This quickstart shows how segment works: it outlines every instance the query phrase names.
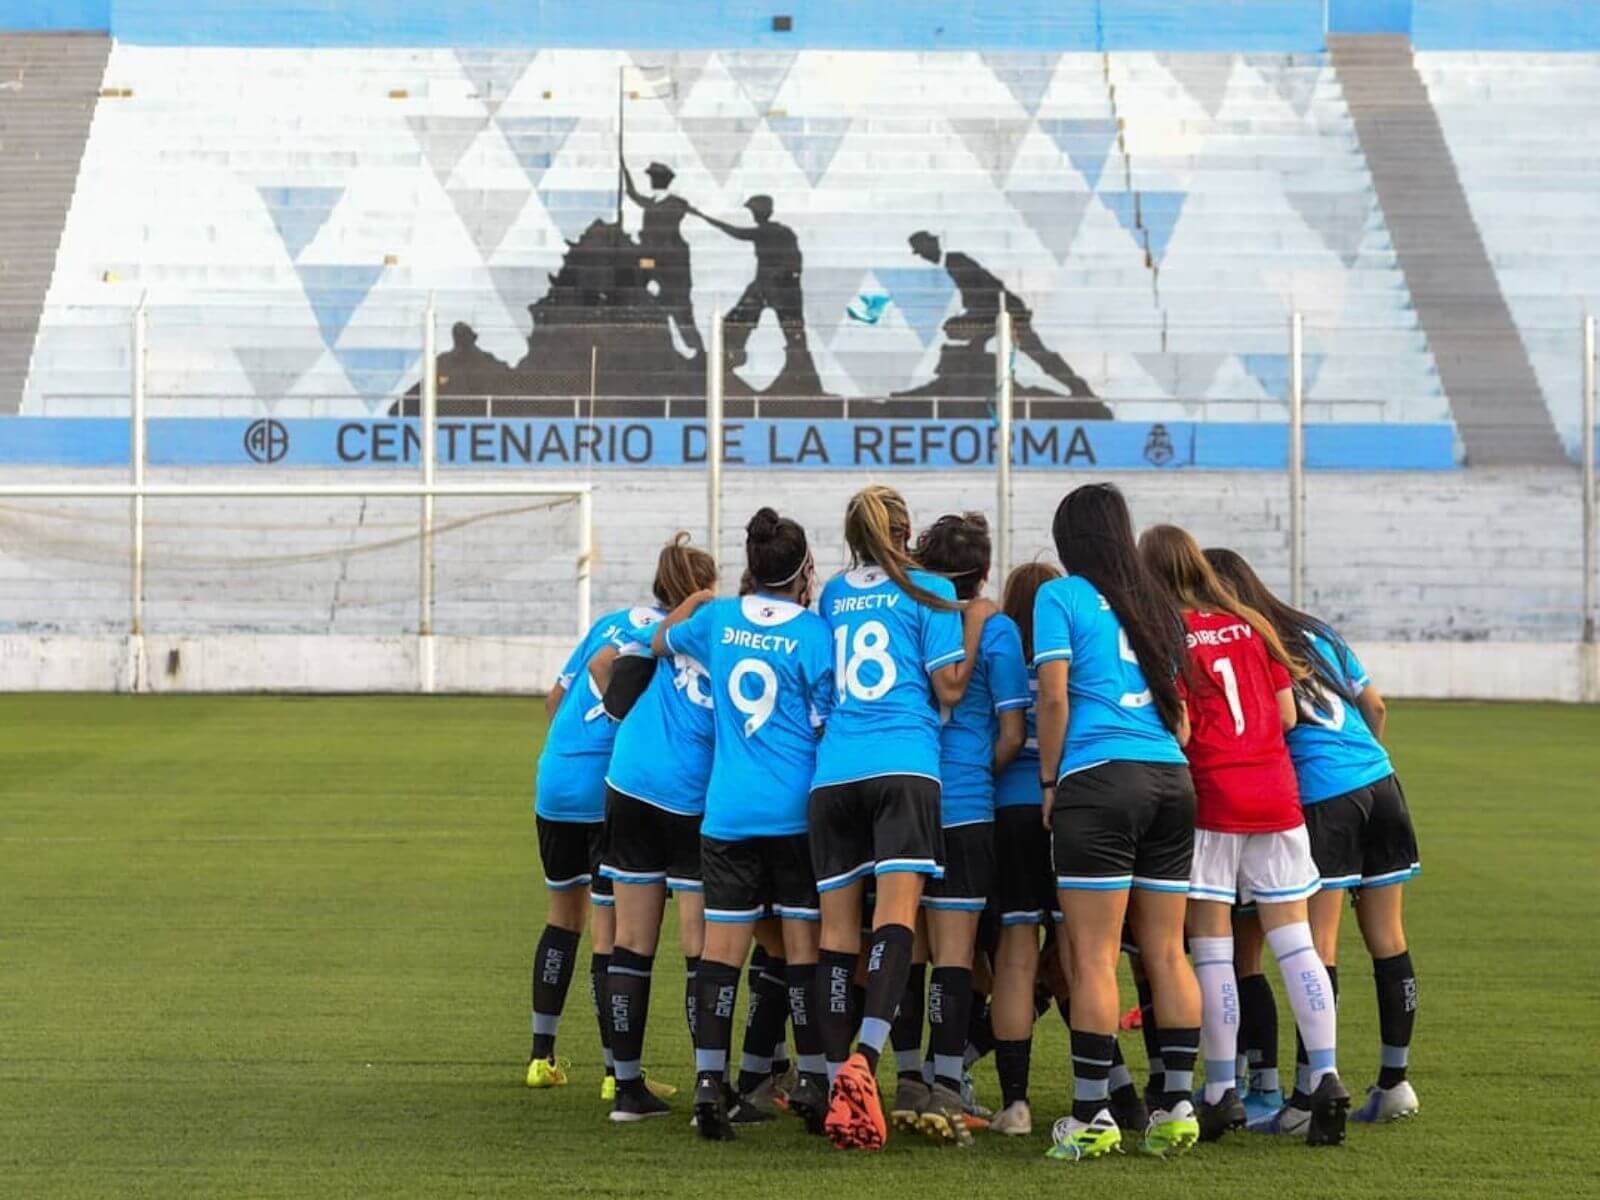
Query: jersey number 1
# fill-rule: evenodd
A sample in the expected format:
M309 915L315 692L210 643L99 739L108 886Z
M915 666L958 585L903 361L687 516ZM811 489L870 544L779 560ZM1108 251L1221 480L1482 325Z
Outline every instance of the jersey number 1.
M1236 675L1231 660L1227 657L1220 657L1213 663L1212 670L1221 677L1227 702L1233 718L1235 736L1244 734L1245 718L1242 709Z

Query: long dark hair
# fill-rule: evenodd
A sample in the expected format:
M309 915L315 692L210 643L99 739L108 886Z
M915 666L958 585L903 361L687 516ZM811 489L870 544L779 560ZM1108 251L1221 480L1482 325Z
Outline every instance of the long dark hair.
M749 574L754 582L761 587L780 589L792 586L805 571L810 558L806 535L802 526L791 518L783 517L770 507L761 507L746 524L746 551Z
M1021 636L1025 663L1031 666L1034 655L1034 633L1033 618L1035 601L1038 590L1047 582L1060 577L1060 571L1048 563L1034 562L1020 565L1012 570L1004 585L1001 610L1018 625Z
M876 565L913 600L927 607L947 611L960 609L962 605L939 596L909 579L909 571L920 566L906 549L912 532L909 511L903 498L897 491L884 485L872 484L854 495L846 507L844 533L855 565Z
M1321 706L1326 692L1332 692L1353 705L1358 695L1347 681L1349 652L1343 641L1326 623L1283 602L1269 590L1242 555L1228 548L1207 548L1203 554L1217 574L1243 602L1258 611L1270 621L1288 651L1310 668L1310 676L1296 683L1297 691L1314 705ZM1336 673L1312 645L1311 637L1319 638L1330 647L1346 671Z
M969 600L978 594L990 568L992 547L987 518L979 511L942 515L918 537L914 551L916 559L924 568L950 578L959 600Z
M1052 532L1059 557L1069 574L1085 578L1100 592L1119 621L1138 662L1164 726L1175 732L1181 722L1182 708L1177 679L1186 659L1185 625L1174 595L1149 571L1138 552L1125 499L1114 485L1107 483L1081 486L1065 496L1055 513Z

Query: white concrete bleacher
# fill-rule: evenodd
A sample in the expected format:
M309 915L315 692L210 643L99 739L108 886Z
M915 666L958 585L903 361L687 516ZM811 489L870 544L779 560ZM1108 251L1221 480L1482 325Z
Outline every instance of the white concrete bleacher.
M124 411L128 368L126 313L144 295L151 309L151 412L204 415L364 413L416 379L422 303L434 293L442 325L468 320L484 348L513 363L523 354L528 305L584 225L615 212L618 69L645 65L665 68L665 95L629 70L626 157L642 186L644 165L658 158L678 170L675 190L706 211L742 225L744 198L764 191L801 239L810 345L825 388L841 395L880 395L928 381L938 357L941 322L961 308L947 275L910 254L907 235L924 228L980 262L1032 305L1036 330L1129 419L1283 419L1288 311L1307 313L1307 384L1313 419L1435 421L1449 418L1332 71L1323 57L732 51L637 55L609 51L281 50L173 49L116 45L105 86L93 124L30 372L22 411L62 415ZM696 314L703 334L713 307L731 305L754 272L750 248L691 218ZM758 388L777 373L784 346L769 314L741 374ZM845 307L864 291L894 298L878 325L850 322ZM1024 358L1023 382L1044 382Z
M1416 62L1437 113L1472 212L1556 426L1570 454L1577 455L1580 440L1582 360L1581 323L1586 313L1600 311L1600 252L1592 233L1600 221L1600 153L1593 134L1600 121L1600 55L1589 53L1490 53L1418 52Z

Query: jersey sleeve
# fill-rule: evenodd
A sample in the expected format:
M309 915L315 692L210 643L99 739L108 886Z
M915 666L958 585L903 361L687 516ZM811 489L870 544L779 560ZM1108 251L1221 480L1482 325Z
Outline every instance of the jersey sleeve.
M942 667L963 661L965 657L962 633L962 619L959 611L937 609L921 606L921 652L924 668L930 673ZM916 581L936 595L951 601L955 601L955 590L949 580L936 576L922 576Z
M1019 632L1010 620L991 620L990 626L995 635L990 639L987 657L988 676L996 712L1014 709L1026 709L1032 701L1027 671Z
M714 602L701 605L690 618L667 629L665 640L667 645L675 654L688 655L703 663L709 659L709 648L713 638L713 625L716 619Z
M806 663L807 704L811 726L814 730L822 727L828 719L836 700L836 685L832 655L832 645L826 624L819 619L808 632L812 634L808 639Z
M1072 630L1072 616L1065 590L1051 584L1039 589L1035 599L1034 624L1035 666L1051 661L1071 660L1072 656L1071 634Z
M1340 669L1353 691L1359 693L1371 684L1370 676L1353 650L1341 640L1335 643L1337 656L1340 663Z
M569 689L579 672L586 668L590 653L590 645L594 639L592 632L581 639L561 669L556 682L563 689Z

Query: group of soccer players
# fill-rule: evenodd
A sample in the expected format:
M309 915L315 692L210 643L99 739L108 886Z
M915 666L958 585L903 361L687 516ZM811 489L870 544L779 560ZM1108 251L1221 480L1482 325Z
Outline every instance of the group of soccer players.
M1384 703L1349 647L1326 623L1281 603L1236 552L1202 549L1185 530L1161 524L1137 539L1121 492L1103 483L1074 489L1058 506L1051 531L1062 567L1027 563L1004 580L1000 607L983 597L991 567L988 526L980 514L943 515L916 536L903 498L876 484L852 497L844 518L851 564L819 589L804 529L766 507L749 520L741 594L719 599L715 561L680 535L661 550L650 603L604 615L572 653L552 694L534 805L550 909L534 958L530 1088L568 1082L555 1042L586 919L593 914L590 978L614 1123L668 1115L673 1089L642 1070L654 959L669 893L688 970L683 1009L696 1052L692 1122L701 1138L720 1141L784 1108L841 1148L879 1149L893 1126L964 1146L975 1128L1027 1136L1032 1027L1054 1004L1070 1027L1073 1106L1053 1127L1050 1157L1086 1161L1124 1146L1163 1158L1244 1127L1339 1145L1348 1119L1386 1122L1418 1111L1406 1069L1418 994L1402 922L1403 885L1419 868L1405 797L1382 745ZM1373 964L1382 1037L1381 1072L1356 1113L1336 1068L1337 942L1343 894L1349 893ZM1141 1095L1118 1048L1118 956L1126 950L1137 986L1151 1078ZM1276 999L1261 969L1263 943L1276 957L1298 1033L1296 1072L1287 1099L1278 1082ZM975 1104L969 1070L992 1051L1003 1101L992 1117ZM739 1071L729 1070L740 977L750 990ZM878 1060L892 1046L898 1076L892 1104L879 1099Z

